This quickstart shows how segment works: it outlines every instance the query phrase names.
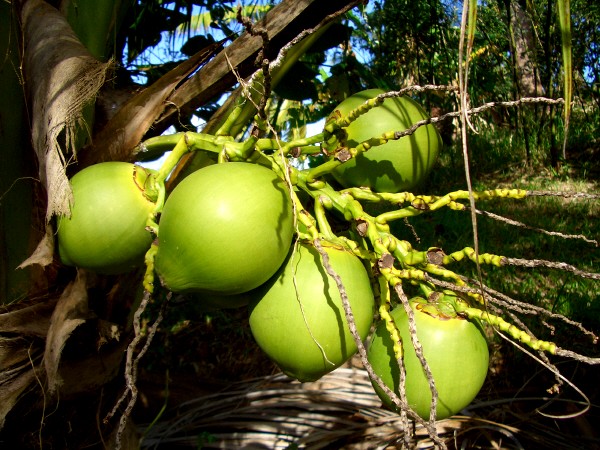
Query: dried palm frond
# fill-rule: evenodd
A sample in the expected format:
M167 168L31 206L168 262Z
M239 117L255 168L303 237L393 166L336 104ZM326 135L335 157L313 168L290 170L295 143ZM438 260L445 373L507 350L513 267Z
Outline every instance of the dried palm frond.
M382 408L364 369L341 368L312 383L300 383L281 374L232 384L227 390L194 399L179 406L171 419L159 422L145 431L141 448L150 449L179 447L183 448L270 449L304 448L309 449L369 449L402 448L404 432L411 433L415 448L432 448L433 444L425 428L416 425L409 430L402 429L399 415ZM565 435L536 421L534 414L525 419L512 415L514 425L506 425L472 415L463 415L439 421L436 428L439 436L444 439L449 447L462 448L488 448L521 449L533 445L537 448L596 448L600 441ZM503 402L485 402L479 401L470 406L469 412L480 411L491 417L498 416Z

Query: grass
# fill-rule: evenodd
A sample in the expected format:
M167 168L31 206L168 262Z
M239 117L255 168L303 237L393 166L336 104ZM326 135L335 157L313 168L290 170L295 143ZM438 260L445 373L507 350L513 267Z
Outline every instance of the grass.
M500 199L478 202L477 208L525 224L517 227L479 214L477 220L480 251L516 258L541 259L566 263L590 272L600 272L600 251L597 244L578 238L567 238L538 231L539 229L569 235L585 236L589 240L600 241L600 198L579 199L556 196L528 197L522 200ZM585 144L579 135L575 137L578 146L570 148L566 154L572 157L563 162L559 168L550 168L542 164L531 166L525 165L513 155L523 155L518 139L498 138L496 133L496 145L485 145L486 136L477 136L470 147L471 168L474 189L515 188L537 191L600 194L600 148L593 142ZM485 281L496 289L525 301L540 305L587 323L600 331L600 296L597 281L583 279L562 271L542 269L504 268L499 269L484 267ZM421 239L421 247L438 246L449 252L473 245L473 234L470 213L453 211L447 209L411 219L410 223ZM441 195L454 190L466 188L461 149L455 147L446 149L428 183L422 190L426 193ZM396 223L395 230L410 241L413 232ZM467 275L476 275L470 263L461 263ZM537 153L536 160L545 160Z

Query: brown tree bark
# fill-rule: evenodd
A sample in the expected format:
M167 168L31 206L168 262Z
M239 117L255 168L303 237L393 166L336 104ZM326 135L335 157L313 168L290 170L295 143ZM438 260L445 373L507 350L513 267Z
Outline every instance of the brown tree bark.
M522 97L530 97L543 95L543 90L537 66L536 57L536 49L537 47L531 18L517 0L510 1L511 21L511 25L515 58L518 86Z

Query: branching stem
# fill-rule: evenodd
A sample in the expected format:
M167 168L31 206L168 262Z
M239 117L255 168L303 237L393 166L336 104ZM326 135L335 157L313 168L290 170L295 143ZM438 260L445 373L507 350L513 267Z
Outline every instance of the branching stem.
M430 437L440 448L447 449L446 445L439 437L435 428L431 421L428 422L419 417L405 401L404 402L390 389L385 384L381 379L374 371L368 360L366 349L356 328L354 318L345 287L341 278L333 269L329 263L329 258L318 239L312 242L316 250L320 253L323 264L329 276L333 277L339 291L348 325L350 331L357 347L360 359L370 377L385 393L399 409L406 412L414 420L425 427L428 431Z
M126 389L113 408L104 419L105 424L115 415L124 401L130 396L130 398L119 420L119 425L115 437L115 446L116 450L120 450L122 443L122 437L127 425L129 418L137 400L138 393L137 384L137 369L140 361L149 348L153 338L163 318L163 314L170 297L170 292L167 298L167 301L162 304L157 317L148 330L146 334L142 332L141 318L151 300L151 292L145 291L142 301L134 314L133 324L134 330L134 337L127 348L126 357L125 373ZM136 349L145 336L145 341L144 346L136 353Z

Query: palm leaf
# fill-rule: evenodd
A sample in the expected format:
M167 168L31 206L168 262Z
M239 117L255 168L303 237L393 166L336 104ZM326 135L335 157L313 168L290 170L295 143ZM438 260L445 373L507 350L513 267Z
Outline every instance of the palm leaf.
M572 76L572 54L571 31L570 8L570 0L558 0L558 9L559 23L561 35L563 67L563 86L565 106L564 111L565 133L564 137L562 155L563 159L566 158L566 146L568 135L569 124L571 109L573 83Z
M357 450L401 448L405 435L409 433L414 448L428 449L435 448L426 428L419 424L407 430L398 414L382 407L365 370L354 367L342 367L328 374L315 383L300 383L281 374L237 382L213 393L193 398L169 412L169 418L158 421L144 430L144 438L141 443L141 449L186 448L210 448L329 449L340 448ZM574 450L597 445L598 440L582 433L574 435L557 430L555 423L548 421L534 408L525 408L532 413L518 413L515 404L530 406L545 402L541 397L512 397L488 401L476 400L460 414L435 422L435 429L438 436L451 448L556 448ZM572 403L566 399L564 408L568 410ZM503 417L502 421L494 421L498 417Z
M231 23L237 21L237 9L233 9L224 12L223 16L216 19L211 11L203 11L192 15L190 21L177 27L175 33L175 37L179 37L184 36L191 32L198 32L208 34L217 20L227 23ZM268 3L263 5L246 5L240 6L242 16L250 18L252 20L258 20L274 7Z
M169 126L180 112L199 106L223 90L224 85L231 86L237 81L250 75L256 68L253 64L257 53L262 47L261 36L254 36L244 33L228 47L182 85L167 101L175 107L166 112L155 125L154 129L159 132ZM315 0L283 0L266 15L265 23L272 43L289 41L302 31L317 26L319 19L346 7L355 5L357 1L345 0L336 0L323 4ZM313 33L290 50L283 64L272 73L272 86L276 84L291 66L310 46L318 37L320 33ZM215 114L207 124L203 131L210 133L215 131L223 124L242 94L242 90L238 88ZM173 182L196 170L206 163L206 158L202 152L184 156L170 178ZM238 121L230 131L233 136L242 129L256 112L252 102L246 102L245 108ZM321 8L316 16L312 8Z

